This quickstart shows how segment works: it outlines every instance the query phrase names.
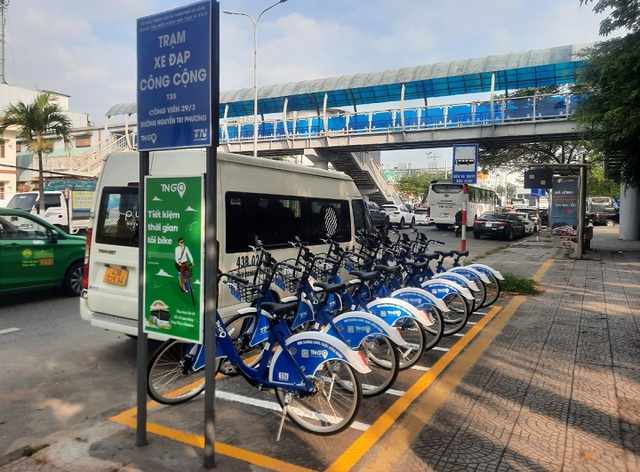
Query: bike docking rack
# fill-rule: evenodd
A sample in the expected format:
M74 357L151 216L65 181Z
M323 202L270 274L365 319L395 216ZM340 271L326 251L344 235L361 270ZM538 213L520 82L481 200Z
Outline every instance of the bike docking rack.
M310 462L304 462L305 452L296 448L302 436L312 448L316 465L310 466L315 470L347 470L361 458L367 459L358 451L366 451L384 435L413 403L421 402L420 397L436 378L441 375L485 325L496 316L502 307L492 306L487 313L476 314L478 319L456 337L445 341L445 345L433 351L425 351L418 364L406 371L388 394L384 392L379 403L364 403L354 424L337 436L318 436L307 432L283 436L279 453L271 453L275 457L261 456L263 449L258 442L245 439L237 423L255 422L255 413L251 413L259 404L278 411L278 405L268 406L269 401L261 400L257 404L248 399L249 408L229 408L238 413L228 414L221 412L220 421L231 421L225 428L220 428L217 440L235 445L217 444L217 449L224 454L263 467L279 470L309 467ZM249 283L229 283L243 300L250 303L265 290L274 285L283 291L296 294L301 292L305 272L311 273L320 280L335 274L337 270L353 268L366 268L376 264L375 255L382 252L379 248L356 251L344 250L339 257L334 258L334 254L322 254L314 257L292 259L276 262L266 251L261 253L256 264L241 267L229 272L236 277L244 279ZM255 392L244 381L237 385L236 377L226 377L225 386L219 397L220 401L230 400L233 405L245 402L240 399L241 394L228 392L232 388L241 387L243 395L245 390ZM256 431L262 431L269 437L273 437L269 432L271 422L266 415L259 415L264 419L265 425L256 424ZM173 433L171 439L186 442L191 440ZM159 434L167 434L169 426L157 430ZM284 413L280 420L279 437L285 417ZM189 424L189 420L185 418L181 424ZM300 349L305 347L301 344L294 347ZM318 454L323 457L319 460L314 454ZM156 432L154 423L151 431Z

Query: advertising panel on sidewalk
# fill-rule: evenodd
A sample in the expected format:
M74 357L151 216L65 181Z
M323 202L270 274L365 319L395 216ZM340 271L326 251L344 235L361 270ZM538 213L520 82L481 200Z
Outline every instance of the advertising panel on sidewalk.
M575 229L578 225L578 215L579 177L575 176L569 177L554 177L553 182L553 201L552 211L553 221L552 228L563 226L570 226Z
M148 176L145 180L145 205L144 224L146 239L144 249L144 332L162 333L174 338L203 343L203 315L204 300L201 282L203 278L204 214L203 194L204 176L163 178Z

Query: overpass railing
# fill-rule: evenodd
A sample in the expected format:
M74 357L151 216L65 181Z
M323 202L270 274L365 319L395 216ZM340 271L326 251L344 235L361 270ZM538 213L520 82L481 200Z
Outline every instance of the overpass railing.
M468 103L393 109L377 111L336 113L293 119L268 119L260 122L258 128L258 139L262 141L371 133L383 133L495 125L553 120L569 120L571 114L587 95L559 94L512 98L502 98L491 101L476 101ZM220 128L220 143L234 143L253 141L253 122L233 122L222 118Z

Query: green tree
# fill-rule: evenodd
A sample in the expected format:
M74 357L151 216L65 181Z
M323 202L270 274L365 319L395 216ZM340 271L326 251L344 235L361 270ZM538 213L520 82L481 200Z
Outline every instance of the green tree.
M604 163L602 159L592 159L590 163L590 170L587 179L587 196L606 196L617 197L621 188L612 180L605 178Z
M631 187L640 187L640 6L637 0L579 0L582 5L594 3L593 11L598 14L610 10L610 15L601 22L599 32L603 36L607 36L620 29L628 30L628 35L599 43L588 51L589 59L580 78L588 88L594 92L578 108L575 117L581 129L592 142L595 151L609 161L619 164L621 181Z
M72 122L63 112L61 107L50 93L39 93L32 103L25 103L21 101L7 106L0 117L0 135L4 134L5 130L10 127L14 127L18 129L19 136L23 139L28 149L38 156L39 199L40 201L39 212L44 213L44 199L43 156L50 153L53 149L52 135L63 140L65 145L69 145L71 141Z
M479 152L480 165L487 169L501 169L513 172L523 171L533 165L552 164L567 164L579 162L580 158L586 151L583 144L576 142L539 142L508 145L482 145Z
M430 181L444 178L444 174L437 174L426 172L421 172L416 174L405 176L400 179L396 185L398 191L405 195L410 195L422 201L425 201L428 195Z

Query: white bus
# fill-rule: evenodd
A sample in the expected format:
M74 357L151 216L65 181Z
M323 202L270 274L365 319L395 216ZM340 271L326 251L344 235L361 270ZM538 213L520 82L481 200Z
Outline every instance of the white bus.
M462 209L465 196L463 194L463 184L455 184L450 181L431 181L427 201L427 205L430 214L429 221L430 224L435 224L438 229L445 229L454 224L457 211ZM494 211L496 207L496 195L493 190L469 184L468 185L467 226L472 226L475 218L488 211Z
M219 265L223 272L252 264L257 255L248 247L260 240L278 261L298 255L290 243L297 236L307 243L315 254L326 251L327 247L321 240L329 236L346 246L354 246L356 231L372 228L362 197L352 179L344 174L293 164L232 154L217 153L217 235L219 242ZM80 299L80 317L94 326L133 336L137 336L138 299L138 229L142 219L138 213L139 156L136 151L108 154L98 181L92 219L92 228L88 234L84 289ZM205 171L205 152L196 150L155 152L150 154L150 175L157 176L197 175ZM239 302L222 286L219 303L222 316L229 316L239 308ZM128 274L127 278L114 281L105 275L109 267L119 267ZM150 333L149 338L162 339L158 334Z

